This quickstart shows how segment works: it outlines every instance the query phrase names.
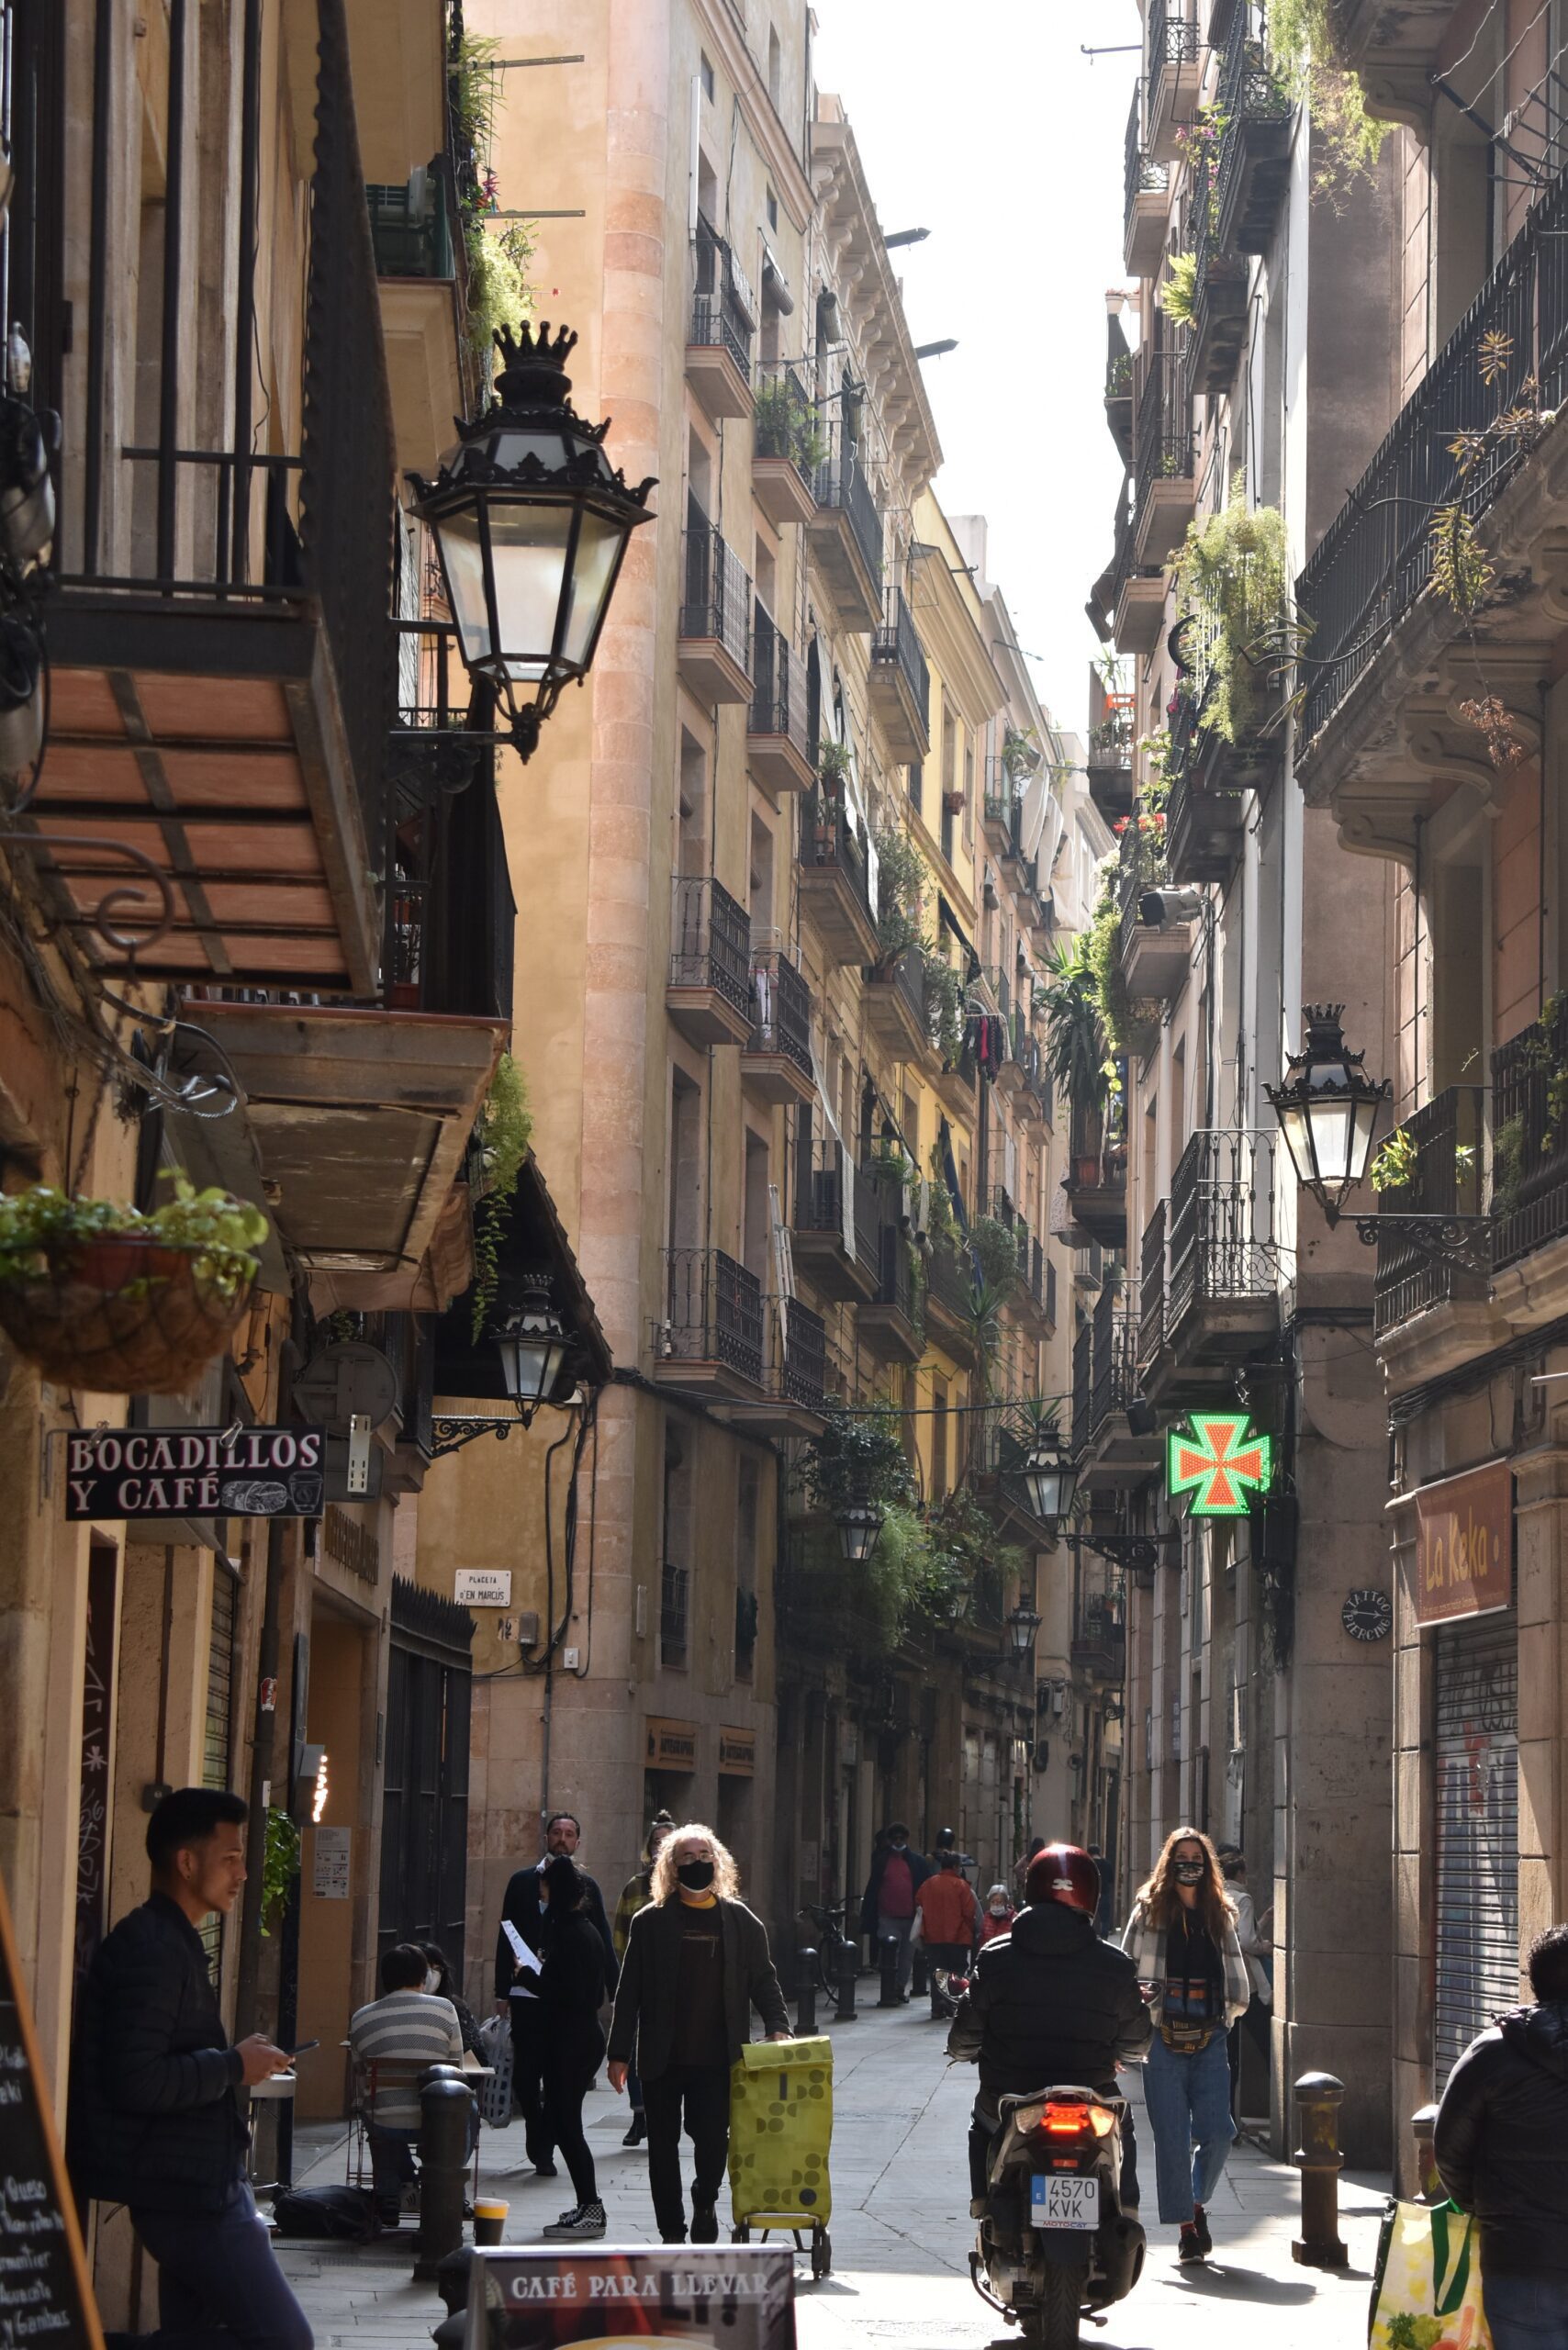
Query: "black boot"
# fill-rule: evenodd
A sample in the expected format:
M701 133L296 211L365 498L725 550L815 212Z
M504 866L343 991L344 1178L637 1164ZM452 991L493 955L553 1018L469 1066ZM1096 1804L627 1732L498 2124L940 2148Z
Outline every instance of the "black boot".
M646 2135L645 2111L640 2107L633 2109L630 2126L622 2140L623 2146L635 2147L642 2143Z

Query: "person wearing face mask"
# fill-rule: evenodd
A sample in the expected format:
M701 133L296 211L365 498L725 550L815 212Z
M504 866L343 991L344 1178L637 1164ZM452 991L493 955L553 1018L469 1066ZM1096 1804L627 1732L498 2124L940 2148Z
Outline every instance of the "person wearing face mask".
M544 2118L543 2087L544 2041L535 1970L513 1950L513 1933L535 1959L539 1954L543 1873L554 1857L577 1858L581 1837L581 1826L574 1814L556 1810L545 1819L545 1852L536 1863L515 1872L507 1886L496 1945L495 1995L498 2013L510 2014L513 2053L513 2096L524 2121L527 2154L539 2177L556 2177L553 2145ZM599 1886L577 1862L585 1893L586 1912L605 1947L607 1990L615 1990L618 1962Z
M932 1873L931 1863L910 1847L908 1827L901 1821L891 1823L873 1856L861 1906L860 1932L872 1940L875 1953L879 1962L881 1942L891 1937L898 1942L897 1987L902 2002L909 1999L913 1954L912 1932L920 1886Z
M679 2147L682 2124L695 2149L689 2240L700 2244L718 2242L717 2201L728 2154L730 2073L750 2034L750 2010L756 2007L772 2041L789 2039L789 2020L763 1923L737 1897L738 1874L732 1855L705 1824L690 1823L673 1830L653 1864L650 1903L632 1921L610 2030L608 2078L617 2095L624 2089L633 2059L642 2080L647 2127L650 2189L660 2237L668 2244L688 2240Z
M432 1996L427 1987L431 1971L422 1947L413 1942L389 1947L380 1961L381 1997L353 2013L349 2036L372 2167L376 2210L383 2226L397 2227L404 2188L412 2188L417 2177L413 2157L421 2121L419 2086L407 2068L435 2063L462 2065L463 2041L455 2011L447 1999ZM397 2068L390 2080L378 2080L375 2069L383 2064ZM476 2108L470 2117L470 2153L478 2128Z
M595 2167L583 2129L582 2103L604 2054L605 2040L598 2017L604 1995L604 1948L588 1914L585 1881L573 1861L564 1853L552 1858L543 1876L542 1958L539 2000L545 2029L543 2078L546 2127L565 2157L577 2202L543 2232L547 2241L602 2238L606 2228L605 2210L598 2192Z
M980 1942L982 1948L991 1942L1010 1932L1016 1914L1005 1884L998 1882L990 1888L980 1923Z
M1153 1872L1140 1889L1123 1942L1151 2009L1156 2028L1145 2071L1146 2101L1155 2146L1159 2220L1181 2227L1177 2259L1182 2264L1203 2261L1213 2248L1205 2209L1224 2171L1236 2127L1231 2111L1226 2032L1247 2011L1253 1989L1237 1931L1237 1912L1226 1893L1215 1846L1201 1831L1183 1826L1168 1837Z
M427 1972L424 1988L428 1995L448 1999L457 2017L465 2052L479 2055L481 2052L478 2023L472 2011L456 1993L449 1962L440 1946L431 1942L420 1945L427 1961Z

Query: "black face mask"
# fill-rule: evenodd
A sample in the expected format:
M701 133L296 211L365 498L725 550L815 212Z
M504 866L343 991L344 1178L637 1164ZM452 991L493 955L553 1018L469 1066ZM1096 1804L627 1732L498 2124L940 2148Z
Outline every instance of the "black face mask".
M1202 1862L1180 1861L1173 1863L1172 1873L1178 1885L1195 1886L1203 1881L1206 1873L1205 1864Z
M716 1869L711 1860L692 1860L679 1865L676 1873L680 1885L689 1891L698 1892L705 1890L712 1885Z

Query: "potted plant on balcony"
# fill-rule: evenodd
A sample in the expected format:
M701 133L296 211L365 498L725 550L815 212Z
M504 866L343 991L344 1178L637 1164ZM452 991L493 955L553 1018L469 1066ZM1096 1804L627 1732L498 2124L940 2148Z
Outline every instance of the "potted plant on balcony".
M761 459L787 459L804 475L812 476L825 461L828 448L812 408L785 376L764 381L756 390L755 412L755 455Z
M1072 1181L1081 1187L1098 1183L1104 1108L1111 1090L1107 1072L1108 1041L1104 1026L1101 982L1094 957L1092 934L1085 931L1057 949L1042 991L1047 1062L1054 1080L1073 1105Z
M0 1199L0 1325L21 1354L58 1384L112 1393L183 1393L223 1348L249 1303L258 1267L255 1251L269 1235L267 1221L258 1209L217 1188L197 1192L183 1175L174 1176L174 1197L149 1215L114 1201L76 1198L44 1184Z

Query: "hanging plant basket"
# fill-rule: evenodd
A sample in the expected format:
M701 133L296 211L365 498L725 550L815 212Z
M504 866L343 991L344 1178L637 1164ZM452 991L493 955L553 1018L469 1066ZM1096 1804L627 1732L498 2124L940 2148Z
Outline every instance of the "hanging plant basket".
M46 1246L42 1269L0 1281L0 1324L20 1353L57 1384L109 1393L181 1394L196 1384L208 1363L221 1353L250 1302L254 1276L238 1281L214 1267L206 1252L166 1245L151 1235L127 1234Z

